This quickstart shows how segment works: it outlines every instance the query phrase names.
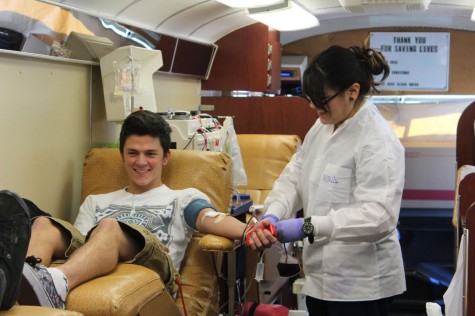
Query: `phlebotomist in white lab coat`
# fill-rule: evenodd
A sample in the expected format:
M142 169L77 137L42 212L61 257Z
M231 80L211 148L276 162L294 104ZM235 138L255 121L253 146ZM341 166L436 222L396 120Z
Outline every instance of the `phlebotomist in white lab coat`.
M333 46L319 54L313 59L304 73L303 90L319 118L305 137L300 151L296 153L282 173L265 202L265 216L255 227L272 223L277 227L279 241L290 242L304 239L303 262L305 281L302 292L306 295L306 304L310 315L327 316L383 316L389 314L389 305L393 297L406 290L402 256L396 228L399 215L404 179L404 149L395 133L373 104L364 97L378 85L373 76L382 74L383 81L389 73L389 68L383 56L374 50L355 47L347 48ZM256 230L250 246L254 249L263 249L275 241L266 230ZM302 208L304 212L304 218L292 218Z

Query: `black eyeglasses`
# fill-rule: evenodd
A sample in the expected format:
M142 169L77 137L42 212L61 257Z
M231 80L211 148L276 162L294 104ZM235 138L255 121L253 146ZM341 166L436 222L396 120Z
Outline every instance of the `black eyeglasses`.
M342 93L342 92L346 90L347 89L344 89L339 91L332 96L326 99L322 102L317 102L313 100L312 99L312 98L307 95L305 95L306 99L316 106L317 108L327 110L326 107L327 104L332 100Z

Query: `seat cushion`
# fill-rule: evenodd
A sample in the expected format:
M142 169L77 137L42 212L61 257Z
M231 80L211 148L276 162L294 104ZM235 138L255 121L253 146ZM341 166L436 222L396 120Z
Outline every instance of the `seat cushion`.
M172 189L181 189L193 187L201 191L207 195L215 207L220 211L225 212L229 212L229 202L231 198L232 189L232 167L231 158L223 153L215 152L206 152L186 150L171 150L171 157L168 163L164 167L162 173L162 182ZM94 148L87 154L84 164L82 190L82 202L89 194L99 194L111 192L127 186L128 182L128 178L124 168L122 158L118 148Z
M281 135L259 134L238 134L237 137L248 181L247 185L237 188L243 193L249 193L253 199L254 204L262 204L272 188L275 181L279 176L301 143L299 136L295 135Z

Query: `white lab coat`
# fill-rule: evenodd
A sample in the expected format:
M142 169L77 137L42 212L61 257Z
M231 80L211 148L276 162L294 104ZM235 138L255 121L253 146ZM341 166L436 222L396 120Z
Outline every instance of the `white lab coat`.
M353 117L347 120L334 132L334 125L324 125L318 120L306 135L300 151L295 154L276 182L264 205L267 214L273 214L282 220L291 217L303 207L305 217L311 216L316 232L315 243L309 244L305 238L303 253L303 264L306 277L302 293L319 299L333 301L350 301L373 300L393 296L405 291L405 277L401 250L396 230L404 183L404 148L388 123L373 104L367 101Z

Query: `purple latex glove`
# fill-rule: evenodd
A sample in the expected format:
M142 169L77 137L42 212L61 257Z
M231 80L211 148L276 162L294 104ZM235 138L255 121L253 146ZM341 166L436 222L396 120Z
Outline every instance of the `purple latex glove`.
M261 220L268 219L269 219L271 224L274 224L278 222L279 220L279 218L276 218L278 217L272 214L267 214L269 215L264 215Z
M285 243L292 242L304 239L304 235L302 230L303 222L303 218L293 218L291 219L283 220L275 223L274 226L276 227L278 234L277 239L281 242Z

